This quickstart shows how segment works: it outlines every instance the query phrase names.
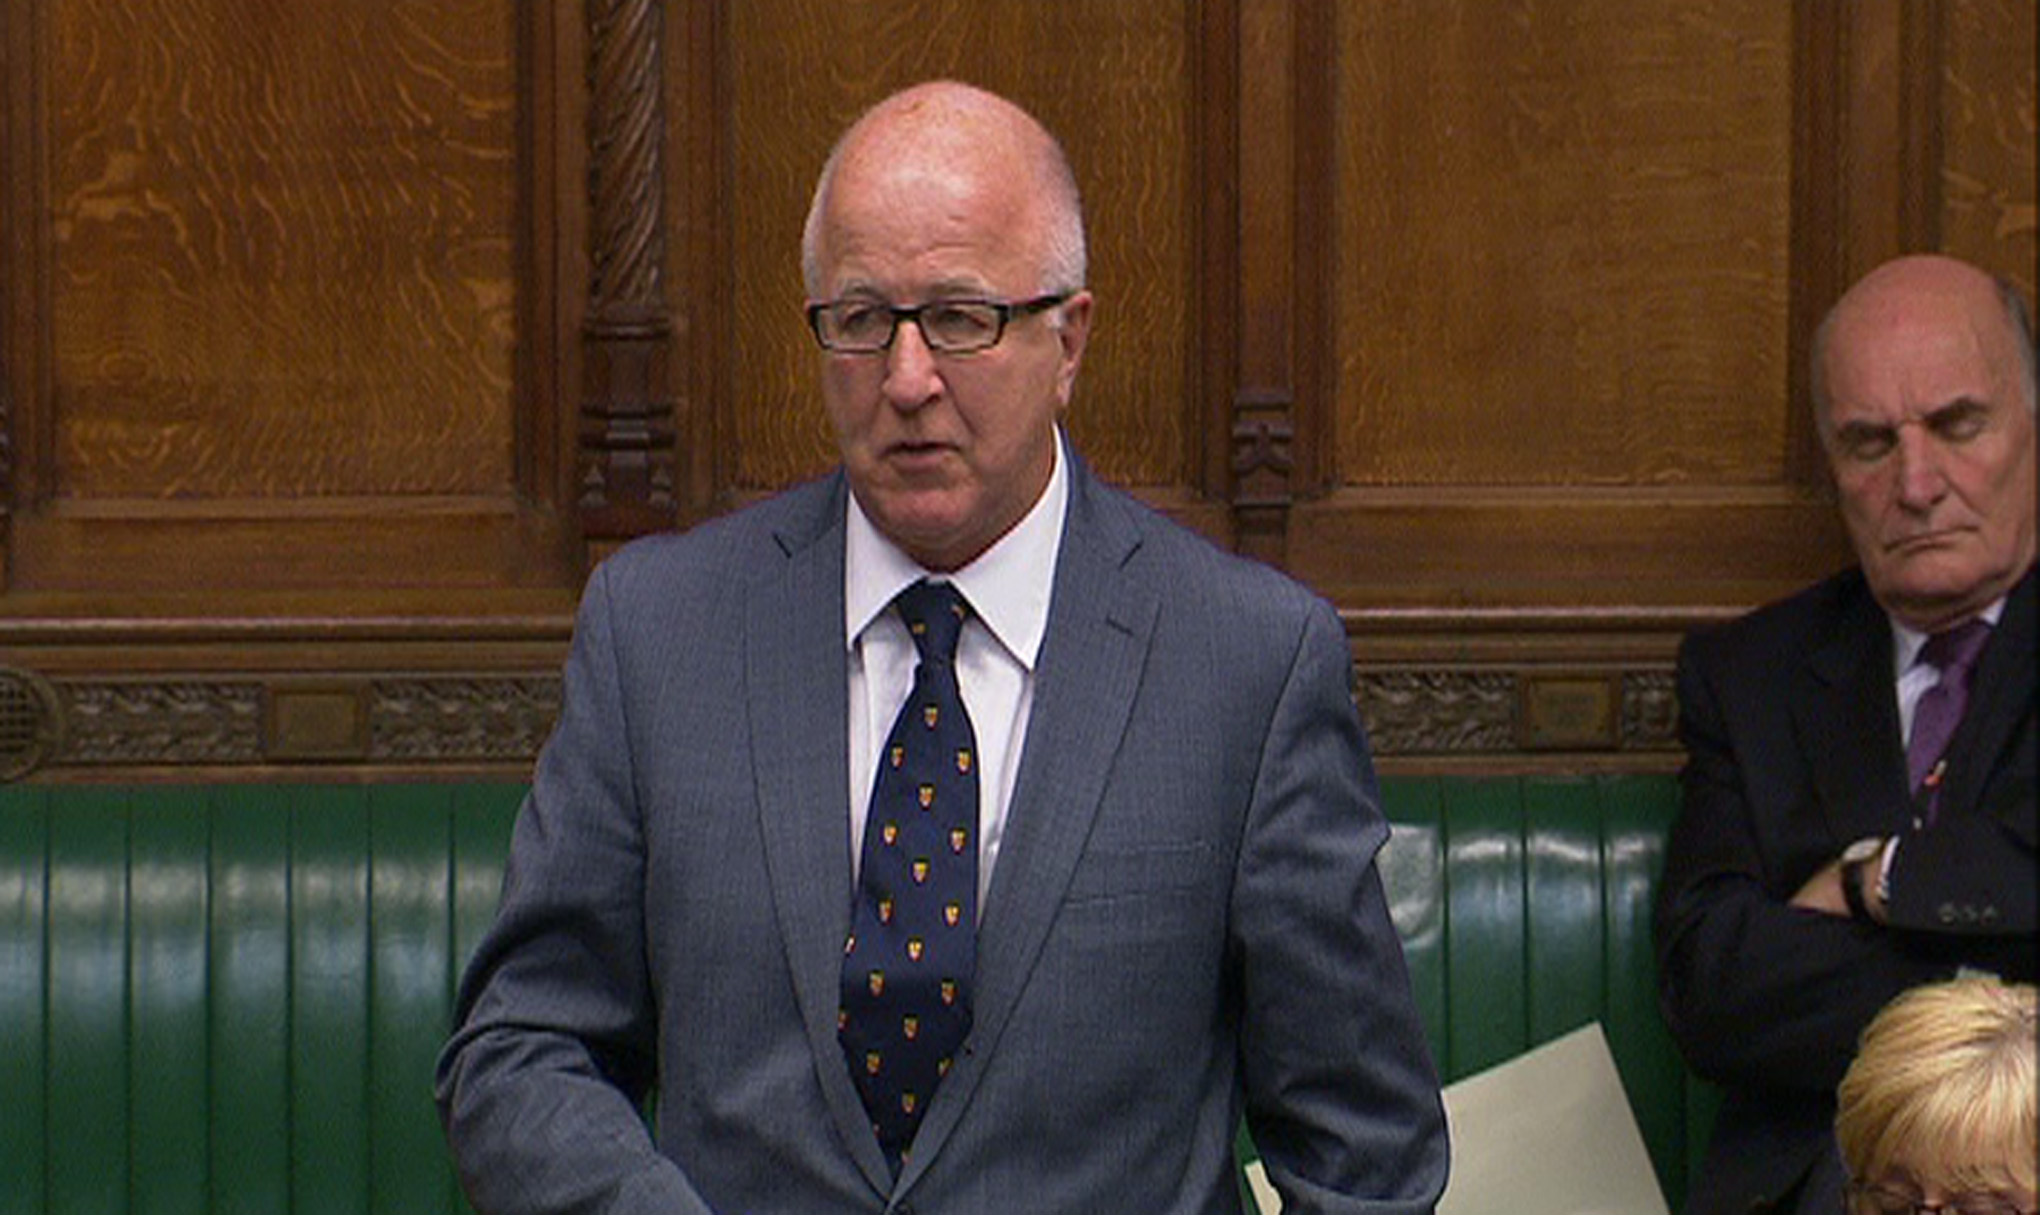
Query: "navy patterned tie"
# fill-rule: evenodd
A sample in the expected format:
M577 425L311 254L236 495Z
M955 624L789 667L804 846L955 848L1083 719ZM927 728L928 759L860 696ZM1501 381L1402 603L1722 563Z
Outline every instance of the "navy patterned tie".
M952 585L919 581L895 600L920 653L913 684L880 757L861 848L860 876L843 966L839 1035L851 1072L889 1162L897 1175L929 1100L971 1025L970 987L975 964L977 865L978 767L973 730L960 698L954 666L956 644L969 607Z
M1944 754L1966 708L1972 667L1991 632L1989 623L1976 618L1927 639L1917 659L1939 670L1939 681L1922 695L1916 706L1908 746L1908 776L1912 789L1925 798L1927 818L1932 823L1938 809L1938 797L1945 767Z

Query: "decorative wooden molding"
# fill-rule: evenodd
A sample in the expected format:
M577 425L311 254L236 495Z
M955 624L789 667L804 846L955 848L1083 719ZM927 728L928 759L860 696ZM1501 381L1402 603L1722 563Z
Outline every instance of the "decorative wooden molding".
M18 779L40 769L91 771L176 768L249 769L352 763L423 769L495 765L525 767L535 760L559 714L563 689L558 674L279 674L256 678L202 675L156 679L46 678L23 668L0 667L0 781ZM1661 667L1580 666L1385 667L1359 670L1354 694L1377 758L1504 761L1560 756L1584 761L1677 750L1672 674Z
M1515 675L1505 672L1418 670L1363 671L1357 678L1356 699L1376 757L1417 754L1493 754L1514 748L1517 691Z
M673 323L663 296L664 244L662 5L658 0L592 0L589 5L590 295L583 335L586 380L580 432L580 480L577 504L584 536L593 539L620 539L671 526L676 518L674 405L668 380Z
M1293 504L1292 477L1294 469L1295 429L1289 402L1283 399L1248 399L1237 402L1232 432L1234 492L1234 508L1285 508Z
M465 678L420 677L379 679L368 685L368 757L380 761L437 761L452 759L523 762L534 759L551 730L561 707L561 682L556 678L513 678L486 676Z
M1584 756L1677 750L1676 707L1671 674L1667 670L1539 669L1531 670L1493 669L1364 669L1356 679L1356 699L1376 757L1500 757L1555 753Z
M67 766L238 765L263 761L263 684L255 681L198 678L160 681L110 680L56 684L68 728L65 749L50 762Z

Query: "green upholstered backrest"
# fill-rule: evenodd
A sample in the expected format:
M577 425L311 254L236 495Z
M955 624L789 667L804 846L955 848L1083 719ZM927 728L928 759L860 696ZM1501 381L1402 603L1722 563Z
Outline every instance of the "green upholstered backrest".
M0 789L0 1180L0 1215L145 1212L427 1214L463 1211L430 1095L433 1060L447 1031L456 972L494 911L510 823L522 794L520 786L249 786L190 789Z
M1650 928L1652 902L1678 794L1673 778L1655 775L1579 778L1389 779L1382 797L1395 831L1380 863L1433 1055L1448 1084L1592 1022L1600 1022L1662 1185L1676 1210L1718 1104L1718 1094L1688 1072L1657 1010Z
M60 1212L434 1213L463 1211L430 1099L432 1061L447 1030L456 975L494 909L509 828L524 789L513 784L0 788L0 1215ZM1432 1047L1449 1081L1593 1020L1601 1021L1668 1194L1678 1195L1712 1104L1688 1077L1655 1012L1648 924L1651 892L1676 794L1669 777L1535 778L1390 779L1383 798L1397 832L1381 863Z

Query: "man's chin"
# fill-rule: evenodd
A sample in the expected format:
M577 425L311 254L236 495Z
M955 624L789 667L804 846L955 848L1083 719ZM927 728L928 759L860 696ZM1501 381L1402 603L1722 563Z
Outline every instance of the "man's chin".
M1918 562L1915 567L1888 572L1875 588L1880 601L1900 620L1918 631L1933 631L1973 614L2002 594L2005 586L1999 579L1978 573L1974 568L1945 568Z

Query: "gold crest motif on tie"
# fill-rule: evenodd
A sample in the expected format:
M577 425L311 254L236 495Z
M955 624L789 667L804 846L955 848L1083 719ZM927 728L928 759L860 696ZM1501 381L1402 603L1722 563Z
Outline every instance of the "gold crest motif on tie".
M906 941L906 952L909 959L914 962L920 962L925 950L925 944L922 938L912 937Z
M930 872L930 862L925 858L919 858L912 862L911 871L913 879L916 885L925 884Z
M959 774L967 776L970 772L973 764L972 753L967 749L959 749L956 753L956 767Z
M935 797L935 787L930 784L921 784L917 791L918 801L923 810L929 809L933 804Z

